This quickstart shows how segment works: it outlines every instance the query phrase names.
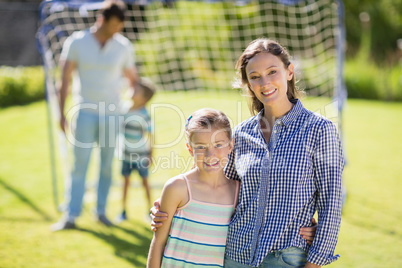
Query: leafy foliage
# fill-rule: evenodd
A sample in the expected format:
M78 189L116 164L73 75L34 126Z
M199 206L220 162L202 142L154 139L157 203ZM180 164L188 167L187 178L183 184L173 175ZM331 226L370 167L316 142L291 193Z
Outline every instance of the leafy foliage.
M16 105L22 105L30 103L39 100L43 99L45 95L44 81L44 73L41 67L19 67L15 68L7 67L0 67L0 107L6 107Z
M398 64L396 54L398 53L397 40L402 37L402 11L402 0L370 0L350 1L344 0L345 12L345 19L348 48L348 56L356 54L361 44L362 34L363 34L366 26L371 35L370 48L370 57L378 63L382 63L387 62L393 64ZM370 17L370 21L365 25L360 21L359 14L366 11Z

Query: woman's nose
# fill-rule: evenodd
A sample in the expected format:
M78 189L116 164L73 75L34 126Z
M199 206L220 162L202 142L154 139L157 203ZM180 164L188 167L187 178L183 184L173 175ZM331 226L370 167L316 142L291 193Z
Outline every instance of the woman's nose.
M263 76L260 81L261 81L261 85L262 87L267 86L270 84L270 79L268 77L264 76Z

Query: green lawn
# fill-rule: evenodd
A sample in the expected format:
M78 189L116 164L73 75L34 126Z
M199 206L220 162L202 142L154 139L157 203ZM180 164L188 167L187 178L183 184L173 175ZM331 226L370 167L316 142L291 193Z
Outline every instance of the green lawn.
M46 106L44 101L25 106L7 108L0 111L0 267L145 267L148 248L152 235L144 219L148 210L143 203L144 197L138 177L133 177L133 186L130 190L130 220L114 228L106 228L96 222L92 213L95 197L93 186L96 180L94 167L89 171L88 186L83 213L77 223L81 230L50 233L50 227L60 216L53 203L46 113ZM402 103L391 103L356 100L349 100L343 119L348 164L344 174L348 197L344 210L339 242L336 253L341 254L341 259L329 267L402 267L402 226L399 221L402 217L401 197L402 181L401 154L402 150L400 117L402 119ZM149 108L155 111L156 136L155 141L159 148L155 150L156 161L150 177L153 188L153 198L157 197L165 180L188 168L189 158L185 149L182 131L184 120L192 111L207 106L220 109L226 112L235 125L249 116L247 105L238 93L222 91L216 94L202 92L158 93ZM113 219L120 209L121 179L119 175L119 162L115 161L114 180L109 201L109 216ZM308 107L338 121L330 109L330 101L326 99L313 99L306 102ZM63 183L59 177L62 172L58 171L59 179L59 198L62 199ZM57 166L59 170L63 159L58 159ZM91 165L96 166L96 156Z

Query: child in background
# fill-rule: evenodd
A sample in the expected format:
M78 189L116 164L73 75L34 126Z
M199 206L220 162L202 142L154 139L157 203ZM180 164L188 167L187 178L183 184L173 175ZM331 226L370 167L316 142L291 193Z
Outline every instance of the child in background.
M151 243L148 259L147 268L174 267L182 267L186 265L201 265L205 267L223 267L227 233L230 220L236 205L240 181L230 180L225 177L223 169L228 160L228 156L233 148L233 141L231 135L230 121L222 112L212 109L202 109L193 113L187 120L186 125L187 147L195 163L194 168L188 172L172 178L166 183L162 192L160 203L160 210L168 213L168 221L157 230Z
M155 89L151 82L146 79L142 78L136 87L132 97L132 102L128 111L124 116L124 122L122 132L124 137L122 157L122 170L121 172L124 178L123 197L122 201L123 205L122 213L119 215L117 221L120 222L127 219L127 214L126 209L128 188L130 184L130 175L133 170L137 170L142 180L143 186L146 193L147 203L148 208L151 207L150 190L148 182L148 169L152 161L152 147L151 143L152 139L152 125L150 116L145 106L155 93Z

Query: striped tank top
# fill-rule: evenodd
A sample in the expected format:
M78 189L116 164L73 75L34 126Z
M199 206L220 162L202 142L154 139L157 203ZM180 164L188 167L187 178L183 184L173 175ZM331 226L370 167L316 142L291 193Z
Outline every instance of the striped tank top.
M232 205L226 205L203 202L192 199L190 187L189 183L186 177L184 176L187 185L189 196L189 201L183 206L177 209L173 218L169 235L165 249L161 266L162 268L179 267L223 267L227 235L229 223L237 202L239 183L237 180L235 199Z

